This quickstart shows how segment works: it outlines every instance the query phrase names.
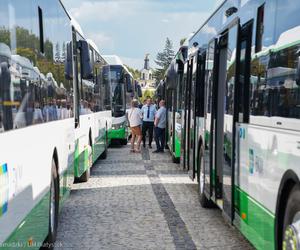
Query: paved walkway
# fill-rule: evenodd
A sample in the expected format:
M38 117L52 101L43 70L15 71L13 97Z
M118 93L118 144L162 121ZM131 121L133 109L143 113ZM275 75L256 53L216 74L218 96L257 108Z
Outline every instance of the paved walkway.
M129 146L119 148L110 148L107 160L99 160L92 169L90 181L86 183L73 185L73 189L69 198L61 211L57 241L57 246L64 249L133 249L239 249L243 250L252 249L248 242L241 236L237 230L224 222L220 209L202 209L199 203L197 193L197 185L191 181L185 172L179 169L179 165L172 163L169 153L159 154L153 154L146 149L140 154L129 153Z

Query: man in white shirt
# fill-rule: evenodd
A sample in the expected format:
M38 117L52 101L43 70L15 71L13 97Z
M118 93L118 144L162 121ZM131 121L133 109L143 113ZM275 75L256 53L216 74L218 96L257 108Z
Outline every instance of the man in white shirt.
M155 140L157 148L153 153L165 152L164 151L165 143L165 138L166 120L166 114L165 101L163 100L162 99L159 103L159 110L156 112L154 124L155 128Z
M145 147L146 141L146 134L148 130L149 132L149 148L152 148L151 143L152 145L153 135L154 122L156 111L156 109L152 102L151 98L147 98L146 105L145 104L142 108L143 119L142 132L143 147Z

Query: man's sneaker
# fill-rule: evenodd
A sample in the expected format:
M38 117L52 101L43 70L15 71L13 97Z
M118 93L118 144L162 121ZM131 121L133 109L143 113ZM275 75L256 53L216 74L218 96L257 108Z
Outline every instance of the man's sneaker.
M152 149L151 143L149 146L150 149Z
M156 150L151 153L159 153L161 151L158 150Z
M162 150L159 150L159 153L164 153L164 152L163 148Z

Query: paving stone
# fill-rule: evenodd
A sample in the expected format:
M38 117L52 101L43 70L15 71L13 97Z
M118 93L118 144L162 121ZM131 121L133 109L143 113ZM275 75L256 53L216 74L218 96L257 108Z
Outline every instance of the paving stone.
M87 183L73 184L70 197L65 203L60 214L57 241L57 249L107 249L112 250L139 249L220 249L249 250L253 248L240 234L236 229L230 226L225 222L219 209L204 209L199 205L197 184L190 179L186 171L181 170L178 164L174 164L168 152L161 154L154 154L147 149L143 149L141 154L131 153L129 145L122 147L108 148L108 157L104 160L98 160L92 169L90 178Z

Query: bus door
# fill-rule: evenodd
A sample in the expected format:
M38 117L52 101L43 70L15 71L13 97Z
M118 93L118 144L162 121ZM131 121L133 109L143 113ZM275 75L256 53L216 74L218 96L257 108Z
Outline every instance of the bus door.
M190 127L189 155L190 172L190 176L193 180L197 175L197 180L199 180L198 171L198 155L200 144L199 146L200 137L204 138L202 132L204 128L203 117L204 119L204 88L205 68L205 64L206 52L197 51L193 57L193 63L191 75L191 96L190 94L191 103L190 114L191 112Z
M187 96L186 115L186 125L185 132L186 136L185 149L185 155L186 163L185 165L188 171L192 168L191 167L190 163L192 159L190 159L190 152L191 136L192 130L190 129L191 127L191 102L192 96L193 94L191 93L192 89L192 82L193 62L193 58L192 58L188 60L188 69L187 88L187 93L186 98Z
M249 102L250 98L249 94L250 90L250 75L251 55L252 39L253 19L241 27L240 36L238 44L239 50L239 57L237 75L238 73L238 82L236 90L236 109L235 113L236 119L235 118L236 123L234 124L243 123L249 123L249 110L250 104ZM233 149L234 152L236 152L236 161L238 164L239 150L239 144L237 143ZM236 172L233 176L240 177L239 167L236 163L235 173ZM240 205L240 196L237 195L235 198L236 203ZM235 186L239 185L239 179L234 180ZM240 215L240 211L236 211L235 215L236 214Z
M237 21L221 35L218 41L218 64L217 75L218 73L217 90L215 96L216 103L215 108L215 126L213 146L213 151L214 163L216 168L215 181L215 188L216 202L223 210L224 214L229 220L233 220L233 180L234 167L233 160L233 153L232 149L234 144L234 133L233 129L234 119L234 110L236 82L236 67L237 43L239 27L239 23Z
M182 85L183 94L182 92L183 98L182 97L183 103L182 102L181 120L181 140L180 159L180 164L183 169L186 169L186 156L185 152L186 146L186 129L187 111L186 113L187 105L187 99L188 94L187 91L188 89L187 88L189 69L189 65L188 60L184 65L183 82L183 87Z
M167 97L166 103L167 109L167 123L166 140L167 144L172 152L173 154L173 142L172 138L173 134L173 94L173 89L171 88L167 88L166 92L167 92L166 98Z
M194 165L195 159L195 135L196 131L195 127L196 123L195 116L195 109L196 91L197 73L198 55L197 57L198 52L194 54L194 55L190 61L191 66L190 79L190 104L189 115L190 113L189 120L189 131L188 135L189 137L188 145L189 145L188 149L188 153L189 175L192 180L194 180L196 171L195 170L195 163Z

